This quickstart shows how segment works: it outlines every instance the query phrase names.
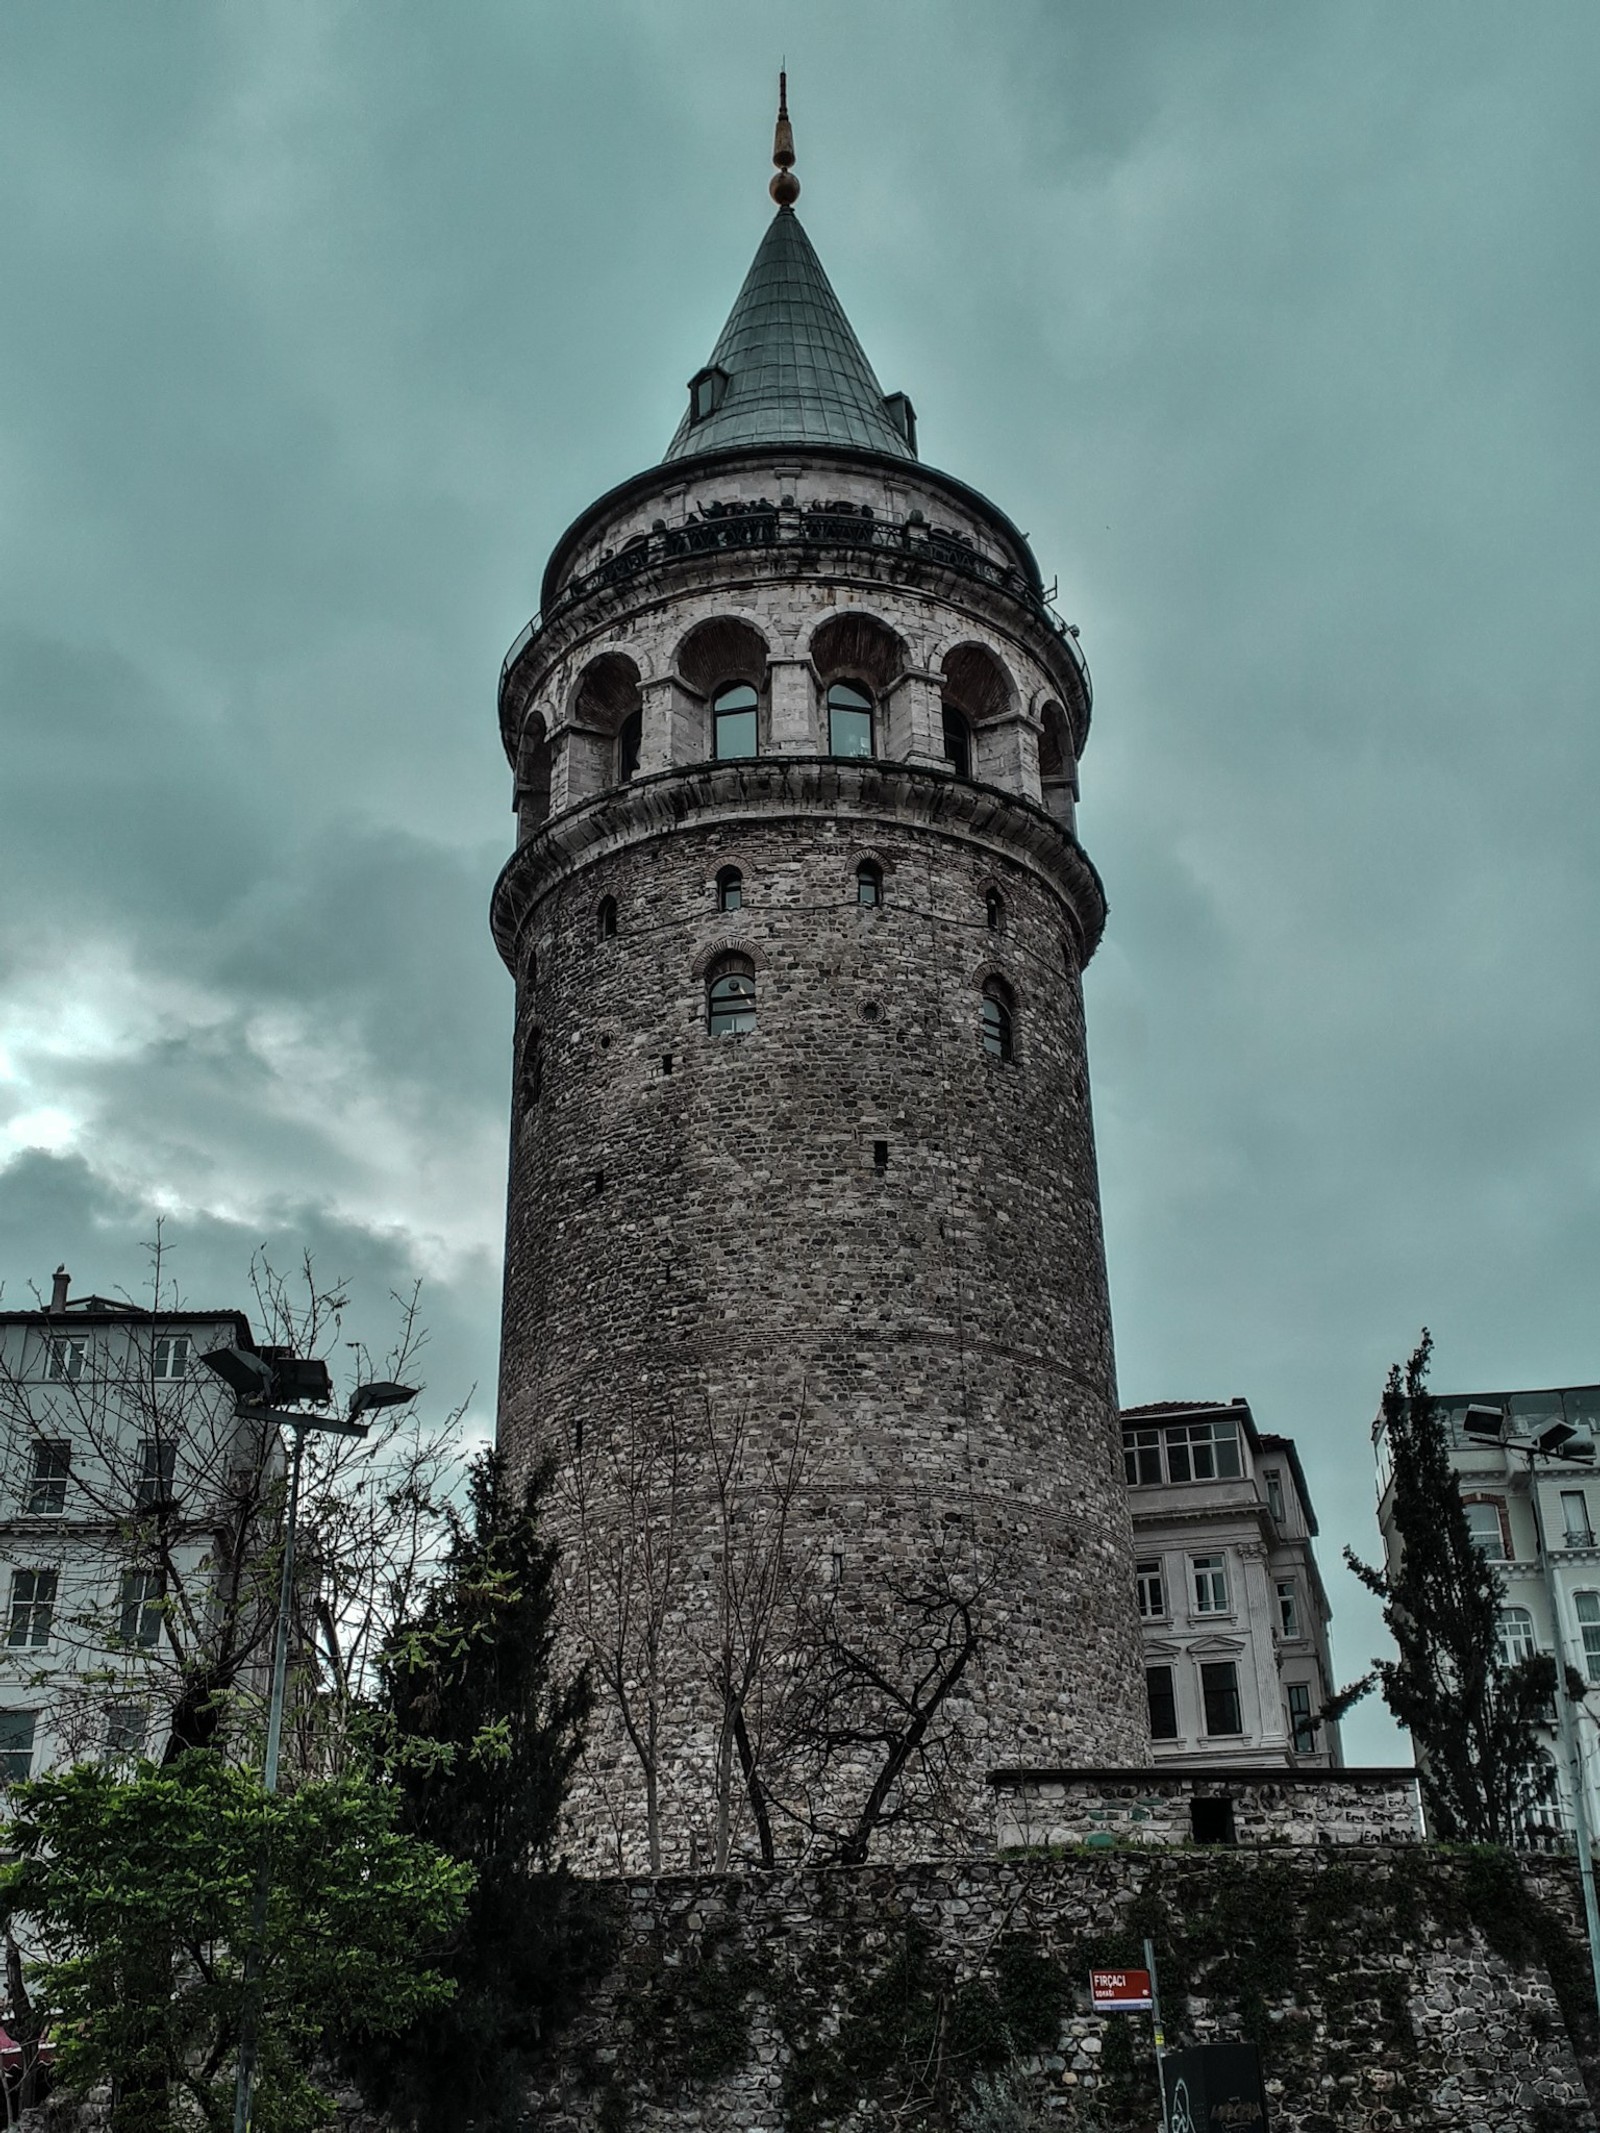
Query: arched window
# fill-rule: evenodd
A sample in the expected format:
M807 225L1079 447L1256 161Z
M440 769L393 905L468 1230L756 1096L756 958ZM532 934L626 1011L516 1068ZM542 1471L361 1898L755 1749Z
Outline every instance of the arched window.
M717 908L723 912L731 912L742 908L742 874L737 867L727 866L720 870L716 877Z
M631 780L638 772L642 737L642 713L636 710L625 717L618 730L616 745L616 778L619 783Z
M1512 1667L1536 1656L1537 1648L1532 1615L1528 1609L1518 1606L1506 1606L1499 1611L1497 1630L1498 1651L1502 1665Z
M859 904L867 906L877 906L883 903L883 875L881 867L868 858L859 864L856 873L856 899Z
M1004 934L1006 930L1006 909L1004 899L997 889L991 888L985 894L986 925L989 931L998 934Z
M829 729L828 749L829 755L847 757L869 757L873 754L872 697L858 684L837 681L826 691Z
M943 706L943 754L957 776L970 779L972 772L971 730L965 715L947 703Z
M752 1033L756 1026L756 1000L754 966L747 956L732 954L718 959L708 973L707 999L708 1031L713 1037Z
M1011 1062L1014 1054L1014 1001L1009 987L999 978L990 978L984 983L981 1003L980 1022L983 1047L986 1052L1004 1062Z
M600 940L614 938L617 932L618 909L616 899L611 896L605 896L599 904L596 913L597 934Z
M754 757L757 753L757 723L758 701L756 690L747 683L734 683L719 689L712 698L713 754L717 761Z

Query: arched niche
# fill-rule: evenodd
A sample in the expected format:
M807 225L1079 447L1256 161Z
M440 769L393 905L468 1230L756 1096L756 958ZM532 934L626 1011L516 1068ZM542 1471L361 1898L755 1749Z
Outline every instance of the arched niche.
M569 804L627 780L638 766L642 705L639 669L630 656L613 650L596 657L581 671L572 694L567 733L566 796Z
M673 748L674 761L707 759L714 753L711 719L711 700L731 686L741 684L755 691L757 698L758 750L765 752L769 730L768 670L769 646L762 634L746 621L727 616L710 618L696 625L680 643L674 662L675 674L692 696L693 704Z
M551 804L553 751L548 725L538 710L528 710L522 725L517 753L515 802L521 836L528 837L548 816Z
M963 721L971 739L971 775L978 780L1016 791L1024 791L1025 783L1017 740L1017 690L1003 662L986 646L970 642L957 645L945 654L941 663L943 706Z
M834 732L833 706L836 692L849 692L838 700L855 704L863 737L870 717L870 754L895 754L898 736L891 732L893 691L908 662L906 646L897 632L873 615L847 609L828 618L813 633L808 651L817 689L810 708L819 751L832 754L855 753L862 744L842 746Z
M1040 727L1038 749L1042 801L1049 812L1069 831L1074 830L1077 777L1070 726L1063 706L1053 699L1046 699L1039 707Z

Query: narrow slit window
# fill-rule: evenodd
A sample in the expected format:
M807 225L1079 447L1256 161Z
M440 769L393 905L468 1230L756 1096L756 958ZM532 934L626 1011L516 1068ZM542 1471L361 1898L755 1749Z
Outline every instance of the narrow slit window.
M972 774L972 746L970 726L961 712L947 704L943 710L943 752L945 760L950 763L954 774L964 779L970 779Z
M720 870L716 878L717 908L723 912L732 912L741 909L743 904L742 883L742 873L737 867L727 866Z
M998 890L991 888L986 892L985 901L986 926L991 933L1003 935L1006 930L1006 908L1004 898Z
M756 690L748 684L736 682L717 691L712 701L713 752L715 759L721 761L754 757L758 751L758 699Z
M618 909L616 899L611 896L605 896L597 908L596 920L598 937L603 940L616 937L618 929Z
M616 775L618 783L630 781L638 772L642 742L642 712L634 711L625 717L617 732L616 749Z
M1009 1063L1014 1059L1014 1005L1009 988L997 979L990 979L984 985L980 1008L980 1024L983 1047L986 1053L1002 1062Z
M856 899L859 905L879 907L883 902L883 875L881 867L874 861L864 859L858 867L856 873Z

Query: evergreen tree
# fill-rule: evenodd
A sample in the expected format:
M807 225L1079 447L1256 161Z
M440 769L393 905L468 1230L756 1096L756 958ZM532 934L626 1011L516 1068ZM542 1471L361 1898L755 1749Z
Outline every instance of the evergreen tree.
M401 2046L368 2036L351 2039L349 2064L372 2102L408 2125L445 2133L518 2124L525 2081L546 2042L568 2016L609 1949L609 1924L593 1892L575 1880L555 1857L560 1813L591 1701L587 1677L564 1677L556 1661L556 1547L542 1536L540 1514L551 1476L542 1468L517 1498L502 1455L488 1450L470 1470L468 1518L457 1520L443 1571L385 1653L377 1726L378 1753L402 1799L398 1825L474 1869L476 1880L461 1927L439 1965L457 1984L456 1996Z
M1373 1661L1372 1671L1332 1699L1324 1715L1335 1719L1376 1684L1395 1719L1408 1729L1418 1752L1420 1780L1433 1832L1444 1841L1510 1844L1515 1840L1541 1758L1540 1730L1546 1724L1556 1685L1554 1660L1542 1655L1508 1665L1501 1654L1498 1631L1504 1597L1499 1574L1472 1540L1442 1424L1426 1385L1432 1338L1425 1329L1404 1370L1391 1368L1381 1408L1393 1465L1393 1513L1400 1554L1393 1568L1372 1568L1345 1549L1351 1571L1383 1602L1384 1618L1400 1656Z

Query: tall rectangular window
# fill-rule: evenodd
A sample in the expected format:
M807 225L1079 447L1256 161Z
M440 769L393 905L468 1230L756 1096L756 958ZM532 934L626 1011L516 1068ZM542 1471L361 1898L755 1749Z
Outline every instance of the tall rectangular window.
M1589 1517L1586 1494L1583 1490L1566 1490L1561 1492L1565 1544L1570 1547L1591 1547L1595 1540Z
M1225 1557L1219 1554L1191 1557L1194 1603L1196 1614L1220 1614L1229 1612L1228 1583Z
M18 1782L27 1780L31 1773L37 1715L32 1711L0 1710L0 1782Z
M1295 1639L1301 1635L1297 1589L1293 1579L1276 1581L1275 1590L1280 1630L1284 1638Z
M181 1379L189 1376L192 1348L191 1337L185 1333L158 1337L153 1344L153 1374L156 1379Z
M1582 1637L1587 1675L1591 1683L1600 1684L1600 1593L1585 1591L1574 1595L1574 1606Z
M140 1474L136 1494L136 1508L143 1510L162 1507L172 1503L176 1448L171 1440L148 1438L140 1442Z
M32 1449L31 1474L24 1507L29 1515L52 1515L64 1512L71 1461L71 1446L68 1440L35 1440Z
M1162 1568L1159 1558L1136 1563L1136 1576L1139 1612L1142 1619L1163 1618L1166 1612Z
M57 1594L58 1570L53 1569L18 1569L13 1572L7 1644L12 1649L43 1647L49 1643Z
M1239 1734L1243 1731L1236 1665L1232 1662L1204 1662L1200 1669L1205 1731L1208 1736Z
M86 1358L86 1343L83 1339L52 1337L48 1344L46 1375L52 1381L76 1383L82 1376Z
M1471 1538L1481 1553L1490 1560L1507 1560L1508 1556L1499 1502L1481 1500L1465 1504L1464 1509Z
M1155 1666L1146 1668L1146 1681L1151 1735L1156 1741L1179 1738L1173 1670L1170 1666Z
M148 1729L148 1714L144 1706L137 1704L112 1704L107 1709L107 1728L106 1751L109 1756L142 1756L145 1751Z
M1290 1683L1286 1688L1287 1703L1293 1747L1296 1754L1309 1755L1316 1752L1318 1725L1313 1713L1310 1684Z
M1281 1472L1277 1470L1268 1470L1263 1477L1269 1513L1280 1526L1285 1522L1285 1502Z
M1123 1433L1125 1477L1130 1485L1160 1483L1163 1478L1161 1458L1161 1433L1158 1429L1125 1427Z
M121 1586L120 1615L120 1636L125 1644L151 1649L158 1643L162 1627L161 1582L156 1572L134 1571L124 1574Z

